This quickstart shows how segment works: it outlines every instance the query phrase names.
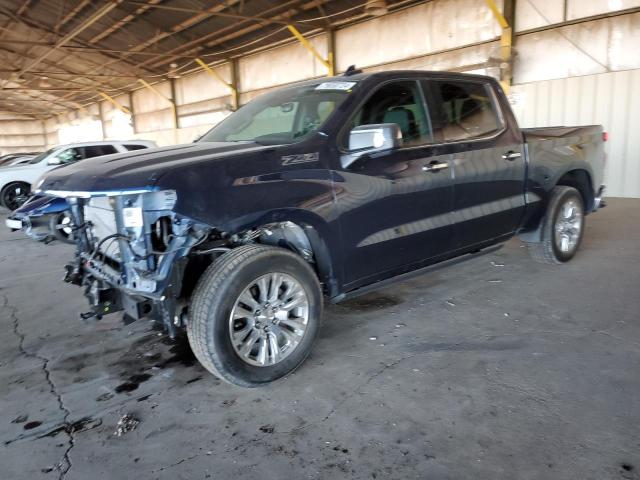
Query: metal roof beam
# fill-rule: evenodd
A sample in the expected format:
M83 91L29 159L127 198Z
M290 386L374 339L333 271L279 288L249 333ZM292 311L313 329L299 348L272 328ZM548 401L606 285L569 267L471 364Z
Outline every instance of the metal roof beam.
M119 4L121 0L114 0L105 5L69 33L64 36L55 45L39 56L33 61L26 66L22 68L18 74L19 77L31 70L56 51L56 50L70 41L111 11Z
M62 19L59 23L55 25L54 29L57 33L63 26L69 22L74 18L87 6L91 3L91 0L81 0L79 4L74 8L65 16ZM18 12L19 16L22 13Z
M152 60L146 60L139 65L144 66L149 66L153 68L166 64L176 59L178 54L190 53L196 55L203 49L202 44L206 44L207 47L218 45L230 39L237 38L260 29L263 25L255 24L239 29L241 25L249 23L248 19L240 22L212 32L202 37L186 43L164 54L165 59L158 62L152 63ZM263 15L270 15L275 11L294 6L299 4L299 0L292 0L282 3L263 12ZM281 20L288 20L293 15L299 11L294 8L272 17L274 19ZM299 6L302 10L309 4ZM224 36L220 36L226 32L232 32ZM316 0L310 4L316 5ZM186 49L190 49L185 52Z
M32 19L18 16L8 9L1 5L0 6L0 13L11 19L37 31L55 35L60 38L60 34L56 32L46 25ZM137 71L139 76L145 74L142 69L138 67L138 64L127 60L126 56L122 55L118 56L105 54L105 56L113 60L107 63L103 66L108 66L118 62L122 62L128 67L133 68ZM75 40L82 45L90 47L91 46L79 40ZM122 0L116 0L121 4Z
M125 17L113 24L102 32L91 38L88 42L93 45L97 42L106 38L119 30L145 12L162 1L163 0L149 0L145 3L141 3L140 7L134 12L125 16Z
M198 14L194 18L201 16L213 16L238 20L258 22L263 25L274 24L279 24L285 26L289 24L300 24L301 22L281 20L262 16L239 14L230 13L219 11L213 11L216 7L206 10L201 10L192 8L171 6L167 5L154 4L149 7L152 8L170 11L190 13ZM125 0L126 3L137 5L147 5L143 2L132 0ZM318 27L325 26L312 22L304 22L302 25Z
M97 52L104 53L124 53L133 55L148 56L156 56L159 54L150 52L129 50L108 49L97 47L93 47L70 45L64 45L59 47L60 49L69 50L77 50L83 53L93 53ZM56 44L42 41L35 41L16 39L0 39L0 44L10 44L23 45L47 47L54 48ZM192 58L192 56L183 56L186 58Z

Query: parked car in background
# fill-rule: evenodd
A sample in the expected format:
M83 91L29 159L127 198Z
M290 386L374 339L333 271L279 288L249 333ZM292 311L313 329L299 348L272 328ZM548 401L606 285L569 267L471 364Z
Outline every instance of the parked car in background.
M0 204L12 211L21 206L28 198L34 183L47 172L62 165L66 165L89 158L155 147L155 142L140 140L131 141L106 141L86 142L57 146L36 156L25 164L16 165L0 169Z
M20 230L35 240L42 241L59 240L68 243L73 243L73 223L67 202L61 198L36 195L31 197L5 220L6 226L15 231Z
M566 263L576 254L585 230L585 216L602 206L605 136L600 125L520 129L500 84L490 77L443 72L389 71L312 80L264 94L236 111L193 144L130 153L62 168L48 175L39 188L46 194L67 199L76 225L77 254L67 266L66 281L82 287L91 307L85 318L124 310L127 322L146 317L162 322L171 335L185 327L194 353L205 368L225 381L250 388L265 384L292 372L308 356L320 327L324 295L337 302L452 262L519 235L536 261L554 264Z
M7 166L14 164L18 162L24 161L25 159L32 158L40 154L41 152L27 152L23 153L13 153L0 156L0 167Z
M21 156L16 158L12 160L7 164L3 167L15 166L14 165L24 164L28 162L37 156L38 155L29 155L25 156Z

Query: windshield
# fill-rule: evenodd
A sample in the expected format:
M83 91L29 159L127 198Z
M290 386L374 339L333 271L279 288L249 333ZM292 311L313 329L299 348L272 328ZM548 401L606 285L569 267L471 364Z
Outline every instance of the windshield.
M38 155L32 159L27 163L31 164L36 164L38 163L55 151L57 147L55 147Z
M331 114L344 100L356 82L327 82L318 84L288 88L265 94L250 102L224 120L203 136L198 142L253 142L265 145L272 145L298 142L319 129Z

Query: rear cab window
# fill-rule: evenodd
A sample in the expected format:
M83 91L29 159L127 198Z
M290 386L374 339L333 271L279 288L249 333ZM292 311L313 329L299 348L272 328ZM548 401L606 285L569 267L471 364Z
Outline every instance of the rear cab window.
M148 148L148 146L141 144L123 144L123 147L128 151L132 151L146 149Z
M488 83L480 81L440 80L423 80L423 88L429 90L432 104L432 121L435 134L440 141L449 142L466 140L485 137L495 134L503 129L503 124L492 88Z
M83 159L118 153L118 151L113 144L101 144L99 145L89 145L75 148L80 151Z

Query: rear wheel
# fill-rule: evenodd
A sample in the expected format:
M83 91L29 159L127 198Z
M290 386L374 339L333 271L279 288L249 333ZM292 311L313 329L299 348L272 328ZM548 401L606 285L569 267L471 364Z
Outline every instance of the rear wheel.
M0 203L5 207L11 211L14 211L27 201L30 193L30 185L24 182L12 182L4 187L0 193Z
M73 221L70 212L66 211L51 216L50 222L50 229L55 238L63 242L72 244L74 243L73 230Z
M255 387L269 383L290 373L298 367L309 354L318 332L322 314L323 301L319 282L312 268L299 256L282 248L257 245L247 245L233 250L221 257L207 269L198 283L192 299L191 314L187 327L190 344L197 358L211 373L228 382L245 387Z
M558 186L553 190L546 214L542 221L541 241L527 244L530 253L533 259L541 263L559 264L569 261L576 253L580 245L583 236L585 219L584 204L582 197L575 188L564 186Z

